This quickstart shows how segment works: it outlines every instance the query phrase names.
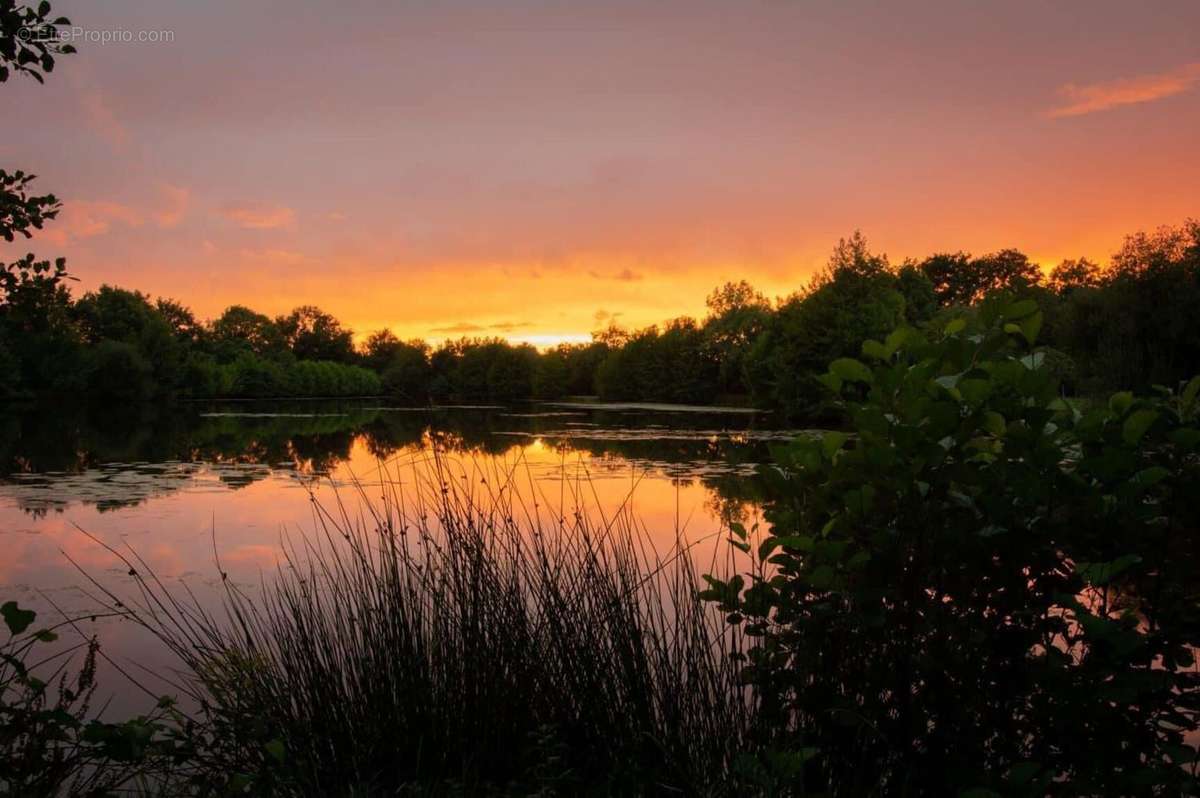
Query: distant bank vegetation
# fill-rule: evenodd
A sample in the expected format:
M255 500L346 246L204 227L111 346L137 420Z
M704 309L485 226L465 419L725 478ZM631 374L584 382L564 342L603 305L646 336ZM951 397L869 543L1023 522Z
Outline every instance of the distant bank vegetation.
M1177 384L1200 365L1200 339L1191 315L1200 304L1200 223L1190 219L1182 225L1130 236L1105 269L1084 259L1065 261L1047 272L1013 248L978 257L946 252L897 265L872 252L860 233L838 243L823 271L791 295L771 301L745 281L727 283L711 292L705 319L683 317L635 331L609 326L586 344L563 344L545 352L499 339L464 338L432 347L424 341L403 341L387 330L376 331L356 347L352 331L315 305L273 318L241 305L230 306L216 319L201 322L183 303L109 285L75 298L67 288L65 267L27 258L6 266L0 289L0 397L80 395L109 400L383 395L414 404L436 401L516 401L593 394L610 401L711 402L714 398L737 399L797 416L820 410L823 395L815 378L833 358L856 355L862 339L881 336L901 323L921 327L1001 290L1036 300L1043 311L1042 348L1068 394Z

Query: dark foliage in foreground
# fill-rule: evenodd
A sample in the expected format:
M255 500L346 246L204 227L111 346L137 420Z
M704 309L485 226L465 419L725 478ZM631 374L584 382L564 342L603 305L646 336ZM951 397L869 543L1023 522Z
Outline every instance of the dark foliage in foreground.
M1140 400L1125 392L1085 412L1062 400L1042 353L1031 350L1044 319L1034 302L995 298L984 303L977 314L948 322L933 339L906 327L862 346L863 359L837 359L820 379L842 402L851 429L815 440L801 439L776 451L775 500L769 506L770 535L760 542L736 528L734 543L758 560L745 577L712 580L706 593L752 641L743 675L764 697L756 723L776 734L786 729L797 764L789 789L833 795L1194 795L1198 792L1196 743L1200 730L1200 678L1195 657L1200 640L1200 505L1200 379Z

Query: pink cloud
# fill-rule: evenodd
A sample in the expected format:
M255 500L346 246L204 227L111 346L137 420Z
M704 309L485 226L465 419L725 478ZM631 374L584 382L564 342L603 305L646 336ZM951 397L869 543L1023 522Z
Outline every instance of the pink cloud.
M123 150L129 139L129 131L113 110L106 93L96 86L94 76L88 72L70 71L67 80L74 90L86 124L91 131L107 141L114 151Z
M128 227L140 227L144 222L143 214L130 206L112 201L96 201L77 200L64 202L63 208L56 220L47 227L45 238L50 242L61 245L71 241L108 234L117 224Z
M190 199L190 189L163 182L160 186L160 192L163 198L161 208L153 214L159 227L166 228L172 228L179 224L186 213Z
M1188 91L1200 78L1200 62L1193 62L1166 72L1088 84L1065 84L1058 91L1065 104L1046 112L1047 116L1054 118L1077 116L1103 111L1127 105L1151 102Z
M219 212L222 216L245 229L275 229L289 227L294 223L295 217L294 210L289 207L247 202L236 202L223 205Z

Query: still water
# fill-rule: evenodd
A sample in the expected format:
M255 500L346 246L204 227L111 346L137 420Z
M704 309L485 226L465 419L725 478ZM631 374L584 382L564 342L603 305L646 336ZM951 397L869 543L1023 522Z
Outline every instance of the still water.
M773 426L769 417L701 408L680 409L544 405L419 409L382 406L375 402L261 402L175 408L8 408L0 419L0 601L15 600L50 619L60 611L79 616L96 611L94 581L118 593L135 588L127 566L101 544L141 558L165 584L187 586L204 604L216 607L222 570L239 586L256 592L280 564L282 544L314 529L313 501L357 506L378 492L379 483L423 479L436 457L462 479L486 484L489 476L519 479L548 506L567 512L580 506L603 513L630 512L653 543L664 551L680 540L697 544L698 561L716 550L722 527L730 520L754 521L761 495L755 467L767 459L769 445L800 433ZM97 634L111 662L104 685L117 710L137 707L141 694L113 672L116 666L137 674L153 691L168 692L172 663L168 654L131 623L101 619L83 624L77 634Z

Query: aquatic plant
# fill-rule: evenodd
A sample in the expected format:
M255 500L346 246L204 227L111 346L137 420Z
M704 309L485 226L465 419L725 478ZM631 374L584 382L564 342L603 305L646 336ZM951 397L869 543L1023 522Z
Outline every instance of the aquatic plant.
M520 466L485 469L476 461L460 463L438 453L430 469L389 469L387 479L357 486L357 508L314 501L314 531L285 541L281 569L255 596L226 580L223 611L213 614L189 597L168 589L132 554L126 560L142 592L137 602L108 593L109 604L155 633L190 671L184 702L198 707L196 718L212 746L203 756L251 783L300 794L392 793L403 786L456 784L473 791L536 792L552 774L557 790L628 794L655 791L713 794L729 777L754 704L729 655L738 649L740 635L697 599L697 566L680 540L660 552L626 505L610 513L589 503L586 482L561 497L544 497Z

